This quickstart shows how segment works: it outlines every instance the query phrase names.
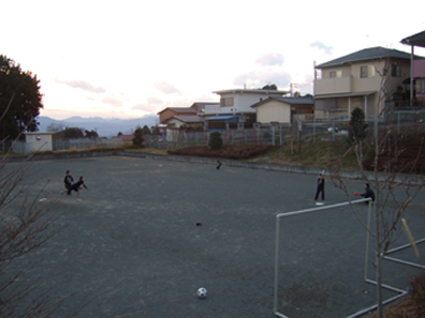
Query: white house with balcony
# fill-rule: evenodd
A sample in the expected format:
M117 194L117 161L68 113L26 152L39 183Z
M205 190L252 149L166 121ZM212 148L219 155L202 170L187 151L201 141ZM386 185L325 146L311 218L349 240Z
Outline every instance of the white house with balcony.
M288 92L279 90L253 89L231 89L227 90L215 91L213 93L220 95L220 105L205 105L203 116L208 116L242 115L248 113L252 113L256 111L251 106L270 97L282 97L289 93Z
M399 86L402 86L405 79L410 77L410 54L402 51L380 47L374 47L361 50L325 63L320 64L315 67L314 92L315 106L314 114L316 118L349 118L352 110L357 107L361 108L367 117L372 118L376 115L381 113L385 101L390 101Z

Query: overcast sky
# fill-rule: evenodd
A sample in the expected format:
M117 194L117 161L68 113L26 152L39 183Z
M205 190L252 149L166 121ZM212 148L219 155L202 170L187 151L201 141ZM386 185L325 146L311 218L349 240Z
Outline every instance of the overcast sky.
M400 44L401 39L425 30L424 0L410 0L404 2L359 0L354 2L328 1L250 1L156 0L122 0L118 1L98 0L70 1L14 0L1 3L1 26L0 53L20 64L23 70L33 72L41 82L44 107L41 115L63 120L71 116L133 118L156 113L166 107L189 107L195 102L219 101L219 96L212 91L236 88L257 88L274 83L282 90L288 90L292 82L302 95L313 92L313 61L319 64L368 47L382 46L410 52L410 47ZM414 52L425 57L424 49Z

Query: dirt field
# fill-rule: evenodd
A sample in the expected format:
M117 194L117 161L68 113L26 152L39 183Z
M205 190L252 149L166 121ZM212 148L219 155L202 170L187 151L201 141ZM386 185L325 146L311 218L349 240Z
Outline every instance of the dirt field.
M34 186L25 194L33 198L46 181L51 180L42 195L48 199L39 204L54 204L55 209L64 213L62 222L71 224L35 253L21 260L23 266L39 261L27 274L28 279L40 278L43 290L52 286L55 294L64 295L85 289L95 298L77 317L253 317L273 317L273 291L276 214L315 207L313 199L317 176L292 174L254 169L223 167L218 171L213 164L193 164L125 157L104 157L54 161L43 161L34 163L34 173L25 181ZM365 232L350 208L286 220L282 225L279 292L279 310L292 318L311 317L344 317L376 303L375 287L363 282ZM64 175L69 168L75 178L84 175L89 191L82 190L80 203L73 197L59 197ZM423 234L425 199L422 195L412 204L408 215L414 235ZM384 274L387 283L405 288L413 270L389 263ZM344 195L329 183L326 188L326 205L345 201ZM63 317L79 304L80 294L65 303L58 317ZM206 287L209 294L205 300L199 300L195 294L199 287ZM397 256L410 261L416 261L412 251L402 251ZM347 181L350 192L361 189L362 183ZM358 212L361 218L366 218L365 206L360 206ZM396 245L407 243L402 235ZM369 264L369 275L373 277L373 265ZM391 292L385 292L386 299L395 295Z

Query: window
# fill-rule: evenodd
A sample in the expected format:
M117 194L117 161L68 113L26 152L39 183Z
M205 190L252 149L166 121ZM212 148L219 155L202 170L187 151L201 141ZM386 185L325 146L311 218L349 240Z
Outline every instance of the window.
M415 82L415 93L418 94L425 94L425 79L416 79Z
M401 69L400 65L394 64L392 66L391 72L391 76L394 77L401 77Z
M330 71L329 76L331 78L338 78L342 77L342 71L340 70L336 70L338 71Z
M227 106L233 106L234 104L234 98L232 97L222 97L220 100L220 106L224 107Z
M360 71L360 76L361 78L365 78L368 77L368 66L361 66Z
M370 65L365 65L367 66L361 66L360 69L360 77L363 78L371 77L375 76L375 70L374 66Z

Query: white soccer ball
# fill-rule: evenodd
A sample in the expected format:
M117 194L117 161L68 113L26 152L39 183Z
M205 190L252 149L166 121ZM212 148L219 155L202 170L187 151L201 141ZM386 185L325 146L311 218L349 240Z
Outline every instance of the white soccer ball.
M206 298L207 294L207 290L204 288L199 288L197 291L197 296L201 299L202 299Z

